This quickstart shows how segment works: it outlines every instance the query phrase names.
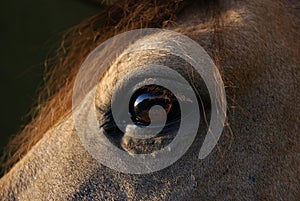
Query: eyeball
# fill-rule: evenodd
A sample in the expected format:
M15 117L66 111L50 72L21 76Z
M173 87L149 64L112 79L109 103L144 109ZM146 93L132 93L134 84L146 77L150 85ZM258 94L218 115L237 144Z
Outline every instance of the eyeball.
M158 29L143 29L126 32L107 40L90 53L77 74L73 92L73 116L77 133L85 149L101 164L117 171L130 174L145 174L161 170L171 165L182 157L192 144L197 134L201 118L198 100L193 87L182 75L173 68L155 63L139 66L125 74L114 84L111 99L110 110L113 123L122 135L122 140L117 143L113 143L106 128L99 124L95 103L95 96L97 85L111 63L116 59L132 53L139 52L163 51L180 58L189 63L205 82L211 102L211 118L208 130L200 150L199 159L205 158L212 150L216 144L222 132L226 116L226 102L224 86L218 70L209 56L201 46L188 37L173 31ZM146 146L148 142L169 132L175 133L171 141L164 146L144 150L137 147L132 147L130 140L134 141ZM165 128L175 128L171 131ZM134 152L132 149L139 150Z

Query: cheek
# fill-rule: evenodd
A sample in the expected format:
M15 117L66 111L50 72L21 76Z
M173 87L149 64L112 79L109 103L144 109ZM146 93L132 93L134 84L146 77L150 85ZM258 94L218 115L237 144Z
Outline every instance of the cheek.
M173 165L159 172L145 175L131 175L119 173L105 167L100 168L87 178L86 181L81 183L78 193L73 197L82 199L100 197L114 197L120 199L131 197L138 200L151 200L162 197L166 198L183 200L189 199L191 195L197 195L199 184L196 180L196 173L194 170L193 172L194 162L189 153L188 155L184 157ZM197 160L197 154L195 154L193 159Z
M177 199L182 200L191 199L195 197L200 198L200 197L204 198L205 193L201 191L200 187L207 185L207 180L202 178L210 172L211 168L203 168L203 161L199 160L198 157L200 146L206 133L205 129L200 130L194 143L185 155L175 163L169 167L157 172L145 175L135 175L123 174L106 167L102 166L94 170L94 173L87 178L87 180L80 185L79 193L75 194L74 197L83 199L88 198L93 198L96 196L102 196L115 197L121 199L131 197L137 199L148 200L152 200L159 197L165 197L175 200Z

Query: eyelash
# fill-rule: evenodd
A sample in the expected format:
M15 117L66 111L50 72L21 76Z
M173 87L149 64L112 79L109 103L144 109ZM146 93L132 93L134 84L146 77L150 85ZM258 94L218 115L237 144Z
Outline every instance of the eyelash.
M103 123L100 126L100 128L104 128L102 129L107 130L114 128L118 127L117 126L114 121L112 114L111 108L110 107L104 108L102 108L98 107L97 109L102 116L103 114L103 120L102 118Z

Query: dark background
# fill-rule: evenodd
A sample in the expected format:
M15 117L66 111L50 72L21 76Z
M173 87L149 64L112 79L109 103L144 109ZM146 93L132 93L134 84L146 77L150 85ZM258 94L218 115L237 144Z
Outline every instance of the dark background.
M29 111L30 107L37 96L36 92L38 87L42 84L42 75L44 71L43 62L49 53L58 47L60 37L63 31L97 12L101 6L97 1L89 0L30 0L20 1L3 1L0 10L0 105L1 109L0 122L0 151L7 143L9 138L19 132L22 126L28 122L30 118L24 118L25 114Z

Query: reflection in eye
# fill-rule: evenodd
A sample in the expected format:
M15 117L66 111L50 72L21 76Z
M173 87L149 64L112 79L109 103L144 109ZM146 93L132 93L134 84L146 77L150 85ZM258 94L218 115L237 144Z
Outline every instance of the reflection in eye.
M137 154L151 153L154 151L159 150L170 144L175 137L179 128L181 119L181 115L179 103L174 94L164 87L156 85L146 85L136 90L131 97L129 104L129 114L126 114L120 110L120 116L129 115L136 125L141 127L150 125L152 122L151 126L161 126L161 112L153 110L152 106L161 106L167 115L167 120L161 132L154 137L146 139L138 139L126 136L117 126L112 116L111 109L99 112L104 113L104 123L100 126L103 128L105 136L110 140L110 142L120 149L130 153L139 153ZM152 113L150 120L149 114L150 108Z
M137 90L133 95L129 103L129 108L130 116L132 120L136 125L143 126L148 126L151 122L154 126L162 122L163 122L160 110L155 111L152 107L157 105L162 107L165 111L167 115L167 120L166 124L172 124L180 119L180 109L179 104L174 94L167 89L161 86L155 85L147 85ZM149 112L151 108L152 108L152 115L151 120L149 116Z
M116 124L112 115L111 108L98 108L98 110L102 115L104 117L101 125L104 134L112 144L120 149L129 153L130 154L145 154L152 153L161 149L169 145L174 139L179 130L182 119L185 119L195 111L185 111L185 113L181 113L180 105L178 99L179 98L184 108L189 108L188 106L193 103L189 97L186 97L184 91L175 96L171 91L164 87L152 84L153 85L146 85L135 90L130 98L129 105L129 113L127 113L125 107L123 112L121 108L118 114L121 118L129 115L129 116L134 124L140 127L152 126L164 127L156 136L145 139L137 139L120 130ZM167 117L163 126L162 124L162 116L161 109L155 110L156 106L158 106L164 110ZM128 125L126 121L124 121L124 125ZM151 116L148 115L151 110ZM129 128L127 132L131 132ZM117 97L121 99L123 97ZM180 87L179 83L178 87Z

